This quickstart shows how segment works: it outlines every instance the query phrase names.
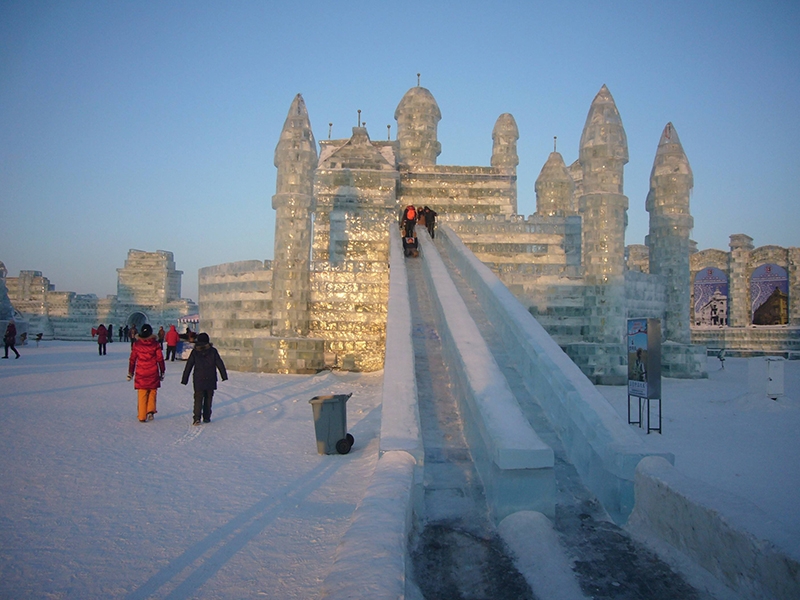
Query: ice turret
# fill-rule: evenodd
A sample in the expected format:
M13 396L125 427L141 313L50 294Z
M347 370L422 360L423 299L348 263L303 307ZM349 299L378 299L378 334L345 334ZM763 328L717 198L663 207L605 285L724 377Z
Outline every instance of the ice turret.
M510 168L514 169L519 164L519 160L517 152L517 141L519 138L519 131L514 117L509 113L504 113L498 117L492 132L493 146L491 161L491 167Z
M397 122L397 139L399 143L399 162L408 166L432 166L436 164L436 159L441 152L441 145L437 139L437 129L438 123L441 119L441 112L432 94L425 88L418 86L409 90L401 100L395 112L395 118Z
M317 162L316 145L303 97L299 93L293 100L275 151L274 163L278 170L275 194L272 199L272 206L276 211L275 244L273 270L273 318L272 335L276 337L287 337L302 336L308 334L309 263L311 240L311 214L313 210L313 177Z
M573 206L573 197L575 186L574 182L566 166L562 156L559 152L554 151L550 154L537 179L535 185L537 215L544 216L567 216L575 213Z
M579 211L583 218L583 256L584 272L588 282L601 284L622 278L624 269L624 238L628 200L623 194L623 169L628 160L627 139L617 107L607 87L603 85L591 105L581 138L579 158L583 174L582 181L583 193L579 200Z
M646 241L649 251L649 273L664 275L667 287L666 292L667 304L663 334L666 339L683 344L690 344L690 286L691 282L689 258L691 251L690 233L694 223L689 211L689 198L693 183L692 171L673 124L668 122L661 135L650 177L650 188L646 202L646 210L650 213L649 232Z
M305 103L301 95L297 94L292 103L281 133L274 157L274 165L278 168L276 188L276 195L273 199L273 208L277 209L275 202L281 203L280 196L284 194L306 194L310 196L312 192L313 172L317 163L317 152L308 114Z

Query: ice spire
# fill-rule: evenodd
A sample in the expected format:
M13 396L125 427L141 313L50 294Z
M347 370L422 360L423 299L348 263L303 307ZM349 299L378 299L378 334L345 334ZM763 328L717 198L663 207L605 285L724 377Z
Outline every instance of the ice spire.
M276 210L272 300L273 304L273 318L272 335L277 337L307 336L309 327L308 301L309 297L309 263L311 243L311 214L313 210L313 179L317 161L317 149L303 97L298 93L291 105L275 151L274 163L278 170L275 194L272 199L272 206Z
M693 174L685 153L672 123L668 123L663 130L656 153L650 177L650 188L646 201L646 210L650 213L649 234L645 240L649 250L650 273L665 275L667 304L663 331L665 339L684 344L690 344L690 234L694 223L689 211L690 192L693 186Z
M623 194L623 169L628 160L627 139L619 112L608 88L603 85L591 104L581 138L579 156L583 174L582 181L583 193L579 201L579 211L583 218L583 259L585 275L590 282L602 284L622 277L624 270L624 236L627 217L628 199Z

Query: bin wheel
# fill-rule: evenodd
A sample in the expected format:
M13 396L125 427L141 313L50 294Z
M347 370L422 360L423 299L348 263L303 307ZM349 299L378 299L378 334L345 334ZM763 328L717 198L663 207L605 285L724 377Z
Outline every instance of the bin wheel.
M354 438L350 433L346 433L346 438L352 448L353 444L354 446Z
M351 445L348 440L343 438L336 442L336 449L339 454L348 454L351 448Z

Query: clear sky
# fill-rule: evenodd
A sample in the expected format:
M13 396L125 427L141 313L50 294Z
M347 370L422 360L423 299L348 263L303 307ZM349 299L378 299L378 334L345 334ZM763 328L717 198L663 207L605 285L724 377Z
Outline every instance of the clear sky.
M648 227L645 199L656 146L665 123L673 122L694 171L695 185L691 203L697 247L727 249L731 233L747 233L757 245L800 246L800 3L794 0L640 2L436 1L95 2L4 0L0 5L0 256L13 277L21 270L40 270L61 292L116 294L117 273L130 249L172 251L183 276L183 296L197 300L197 269L208 265L273 257L275 170L272 156L293 95L303 93L317 140L327 138L329 122L335 138L348 137L360 114L373 139L385 139L398 102L420 74L441 108L439 164L489 165L493 124L501 113L512 112L520 129L518 181L519 211L527 216L535 211L534 183L558 135L558 149L568 164L577 159L580 136L591 101L604 83L614 96L628 136L630 159L625 171L625 192L630 202L626 243L643 243Z

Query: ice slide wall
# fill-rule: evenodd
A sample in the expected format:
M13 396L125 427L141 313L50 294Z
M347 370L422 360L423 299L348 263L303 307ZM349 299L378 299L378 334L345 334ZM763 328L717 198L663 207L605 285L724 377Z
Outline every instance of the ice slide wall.
M424 450L422 446L415 379L406 376L415 369L407 275L401 240L398 234L390 236L390 280L385 359L393 368L384 370L380 440L380 456L370 483L335 554L332 570L323 581L320 598L327 600L344 600L354 598L370 598L374 600L394 600L405 597L405 586L408 536L411 530L416 488L415 482L421 482L421 467Z
M440 227L440 241L447 249L450 257L474 291L487 315L504 340L528 391L541 406L560 437L570 460L575 466L584 483L598 498L616 522L624 522L633 508L635 467L641 459L650 455L637 435L630 430L590 381L488 267L479 261L447 225ZM674 464L673 454L663 454L664 458Z
M726 586L749 598L780 599L800 598L800 543L791 539L756 507L744 500L682 475L675 467L673 455L646 455L639 439L616 414L594 387L494 274L467 249L453 232L444 225L439 237L462 274L476 293L485 311L508 345L529 390L540 403L559 434L570 457L586 485L597 495L611 515L635 534L648 538L654 535L705 569Z

